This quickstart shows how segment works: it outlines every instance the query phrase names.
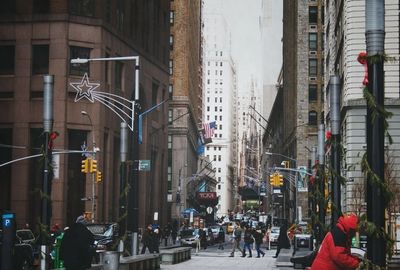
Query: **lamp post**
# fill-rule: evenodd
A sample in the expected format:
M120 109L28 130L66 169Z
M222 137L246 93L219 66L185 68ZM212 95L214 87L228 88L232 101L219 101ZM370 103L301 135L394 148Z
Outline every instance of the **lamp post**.
M110 109L116 114L126 123L125 116L131 121L127 123L129 128L133 133L133 141L132 145L133 149L132 153L133 163L133 171L130 183L131 187L128 192L127 226L128 230L130 230L132 234L131 239L131 250L133 255L138 255L138 206L139 202L138 198L139 192L138 166L139 160L139 153L138 148L139 144L138 139L138 117L140 108L139 103L139 56L126 56L124 57L94 58L78 58L69 60L71 64L82 64L90 62L103 61L135 61L134 76L135 80L134 91L134 96L133 101L113 94L108 96L108 100L112 101L116 101L116 98L120 98L117 102L121 104L120 100L129 103L131 107L128 108L131 114L129 115L124 112L112 107L115 104L107 103L99 99L98 101ZM93 98L89 92L92 103Z
M92 179L92 219L92 223L94 223L97 209L96 208L96 200L95 181L95 173L91 173ZM93 154L92 156L94 161L96 158L96 145L95 140L94 129L92 121L90 116L86 111L82 110L81 113L82 115L87 117L89 121L91 127L92 137L92 146Z

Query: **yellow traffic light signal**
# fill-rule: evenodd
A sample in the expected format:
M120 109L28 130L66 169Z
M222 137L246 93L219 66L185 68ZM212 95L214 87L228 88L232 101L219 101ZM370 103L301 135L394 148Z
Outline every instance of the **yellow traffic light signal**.
M270 176L270 184L271 186L275 186L275 176L276 175L272 174Z
M284 184L284 180L283 175L279 174L278 177L278 186L283 186Z
M90 159L90 173L95 173L97 170L97 160L93 159Z
M96 176L96 183L98 183L102 181L102 173L99 171L97 171Z
M81 172L84 173L88 173L89 165L89 160L87 159L85 159L81 161L82 165L81 163Z

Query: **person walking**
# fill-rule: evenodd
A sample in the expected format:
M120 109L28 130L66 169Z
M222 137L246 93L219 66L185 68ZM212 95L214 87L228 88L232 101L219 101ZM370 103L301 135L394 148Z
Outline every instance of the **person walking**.
M353 270L357 268L360 262L358 258L350 254L351 240L354 236L356 232L358 221L358 216L352 214L339 217L337 224L325 237L321 244L321 246L311 267L312 270L324 269L335 270Z
M246 255L246 249L248 249L249 253L248 259L252 257L252 249L251 245L254 243L253 232L252 228L251 228L247 225L245 226L244 237L244 244L242 257L245 257Z
M141 241L142 243L142 247L141 254L145 254L146 251L146 247L149 251L149 253L153 253L153 245L152 247L153 242L152 237L153 239L153 231L152 226L150 223L145 230L144 230Z
M218 244L218 249L224 250L225 234L224 228L220 227L217 238L217 241L219 245Z
M67 270L84 270L90 268L93 255L95 254L94 237L84 224L85 219L77 219L77 222L65 231L60 247L60 259L64 260L64 265Z
M287 223L285 220L280 228L280 230L279 235L277 241L277 248L276 253L273 257L273 258L277 258L279 254L281 249L290 249L290 242L287 233L288 228L287 227Z
M264 235L260 227L258 226L257 225L256 230L253 231L253 236L255 240L255 245L257 253L257 257L255 258L260 258L260 254L261 254L263 258L265 256L265 252L264 252L260 249L261 245L263 242Z
M179 226L177 221L175 220L172 227L171 232L171 236L173 245L177 244L176 243L176 241L178 233L178 228Z
M233 238L233 245L231 253L229 257L234 257L235 250L238 249L243 255L243 251L240 246L242 231L241 226L240 228L239 223L236 223L235 229L234 230L232 234Z
M161 234L162 234L160 229L158 225L154 225L156 226L153 226L153 236L152 240L153 246L153 252L155 253L159 253L159 248L162 236Z
M170 223L168 221L168 224L164 226L163 231L164 245L167 246L168 244L168 240L171 234L172 227Z

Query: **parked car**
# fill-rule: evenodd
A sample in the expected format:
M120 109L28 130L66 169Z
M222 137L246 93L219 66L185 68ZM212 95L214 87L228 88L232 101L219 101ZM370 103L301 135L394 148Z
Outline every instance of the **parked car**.
M197 243L197 242L200 238L199 233L200 230L197 228L192 228L190 229L183 230L180 232L181 244L183 246L190 246L195 247ZM207 240L207 244L211 244L210 243L208 235L208 231L205 227L205 229L203 229L206 233Z
M280 231L280 227L272 227L271 230L269 237L270 244L271 246L276 245L277 245L278 238Z
M116 250L118 243L119 231L119 227L117 223L107 223L103 224L94 223L90 223L85 225L94 236L96 249L97 251L104 250Z
M34 266L35 262L34 257L35 259L35 254L33 246L34 242L30 243L28 242L32 239L21 239L20 236L30 235L29 232L21 232L19 237L17 230L14 247L14 270L30 270L35 268ZM2 249L2 245L3 235L2 230L0 230L0 250ZM0 266L2 260L0 251ZM33 236L33 241L35 239Z

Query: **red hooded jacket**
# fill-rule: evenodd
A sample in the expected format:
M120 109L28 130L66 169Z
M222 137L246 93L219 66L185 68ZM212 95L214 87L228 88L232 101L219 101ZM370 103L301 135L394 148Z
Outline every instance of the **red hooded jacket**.
M359 264L359 260L354 256L350 255L350 238L349 233L351 229L355 230L357 226L358 218L354 215L350 215L348 216L340 217L335 227L325 237L322 243L319 251L311 267L312 270L353 270L357 268Z

